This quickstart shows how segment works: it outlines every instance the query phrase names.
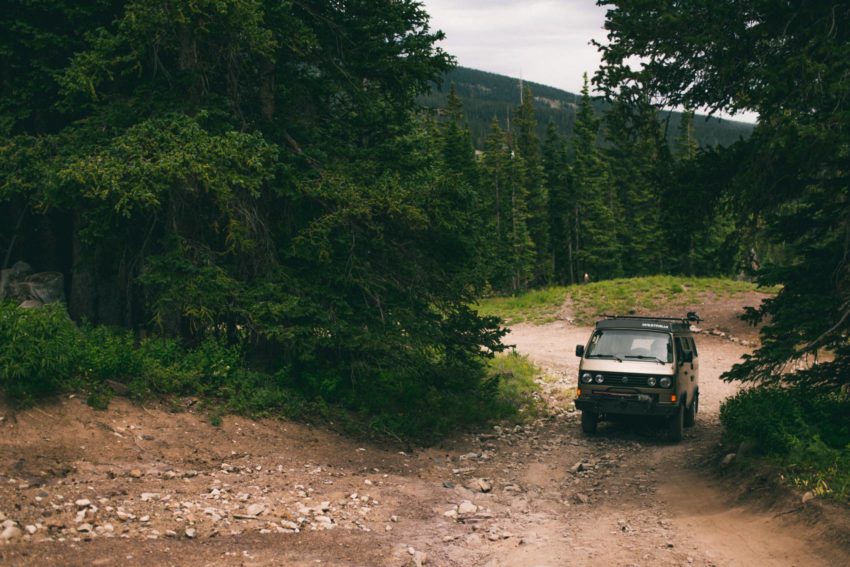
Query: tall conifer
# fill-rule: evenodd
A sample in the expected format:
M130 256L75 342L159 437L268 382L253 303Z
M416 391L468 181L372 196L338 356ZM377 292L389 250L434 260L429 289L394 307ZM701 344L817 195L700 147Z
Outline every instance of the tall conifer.
M525 165L526 175L525 185L528 192L528 228L534 244L535 254L533 279L535 284L545 284L551 280L552 266L549 227L549 198L543 172L540 143L537 133L537 123L534 107L534 98L531 89L526 85L523 89L522 104L516 109L513 136L513 146L515 153L522 157Z
M489 251L491 276L490 283L498 291L515 292L526 289L533 275L534 247L528 228L528 197L525 185L527 172L522 157L510 149L506 135L499 126L498 121L494 118L488 138L482 168L481 188L487 205L491 246Z
M580 278L585 274L595 280L617 277L622 271L619 244L617 240L617 222L615 217L616 197L607 162L596 142L600 122L595 115L591 103L587 78L585 73L581 99L577 113L573 139L572 177L576 196L576 223L574 229L574 259L576 271Z

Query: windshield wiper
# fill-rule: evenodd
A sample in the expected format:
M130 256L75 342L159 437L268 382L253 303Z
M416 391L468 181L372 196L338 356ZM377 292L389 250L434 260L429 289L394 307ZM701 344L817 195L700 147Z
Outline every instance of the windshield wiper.
M623 360L620 356L612 354L592 354L587 356L587 358L612 358L618 361L619 362L623 362Z
M627 359L628 358L633 358L645 360L652 360L657 362L661 364L666 364L666 361L665 361L654 356L644 355L625 355Z

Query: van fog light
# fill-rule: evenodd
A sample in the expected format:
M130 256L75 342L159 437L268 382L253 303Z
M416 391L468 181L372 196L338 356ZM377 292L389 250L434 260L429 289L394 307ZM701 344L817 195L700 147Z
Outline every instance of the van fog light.
M660 386L665 388L670 387L671 383L671 379L668 377L662 377L660 380Z
M601 384L604 382L604 378L601 374L597 374L595 377L595 381L597 384Z
M657 379L654 377L649 377L647 380L647 385L651 387L652 387L656 386L657 382Z
M592 375L589 373L583 373L581 377L582 382L587 383L591 383L593 380Z

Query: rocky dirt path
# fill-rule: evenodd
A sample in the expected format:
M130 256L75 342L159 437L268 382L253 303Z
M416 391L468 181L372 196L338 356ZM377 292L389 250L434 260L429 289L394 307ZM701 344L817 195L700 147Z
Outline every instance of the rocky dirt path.
M560 322L542 326L517 326L508 339L546 369L545 396L553 405L552 413L529 424L460 436L436 448L413 451L369 445L301 424L227 417L221 427L213 427L188 399L178 413L114 401L108 412L95 412L75 398L16 414L0 407L0 565L204 565L513 566L744 565L811 566L849 564L847 556L826 544L828 537L783 508L756 508L733 499L728 481L717 481L712 471L719 435L717 417L720 401L735 389L717 379L748 348L720 337L700 336L702 406L697 427L687 430L682 444L667 444L660 428L642 422L604 423L594 438L581 435L576 412L558 404L564 390L574 387L578 361L572 355L574 344L585 342L590 331Z

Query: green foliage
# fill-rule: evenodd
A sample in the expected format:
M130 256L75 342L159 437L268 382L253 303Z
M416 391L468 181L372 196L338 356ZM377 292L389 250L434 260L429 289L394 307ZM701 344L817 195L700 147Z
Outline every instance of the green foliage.
M473 337L467 348L442 349L435 345L407 355L396 354L397 367L382 372L365 387L340 380L339 373L305 367L298 373L285 369L272 373L249 369L241 349L212 336L189 348L172 338L150 337L136 343L130 333L101 326L84 325L78 328L67 316L61 304L26 311L9 302L1 302L0 315L0 390L16 405L23 406L64 391L84 391L87 403L97 410L106 409L118 385L136 400L169 399L175 396L198 396L211 408L210 423L220 423L224 411L255 416L283 416L307 420L327 418L348 422L351 427L421 442L432 442L459 428L510 417L531 406L535 370L526 359L486 367L474 351L477 346ZM458 313L454 324L466 326L469 338L474 336L477 316L462 318ZM497 331L492 338L496 340L502 333Z
M575 233L574 249L575 273L581 277L586 273L593 280L601 280L621 275L622 265L620 246L617 239L619 208L607 161L596 143L599 124L591 105L586 74L581 102L576 119L571 176L576 206L574 229Z
M608 152L612 175L618 194L619 207L618 238L622 247L623 261L623 271L625 275L645 275L662 272L668 255L665 247L660 245L662 205L661 200L663 189L669 181L669 157L654 108L644 97L633 101L618 99L606 117L606 138L612 142Z
M606 24L610 41L601 48L604 64L594 80L609 97L621 89L640 89L649 97L689 108L758 112L760 121L751 138L729 150L706 155L698 178L721 180L727 191L722 195L699 186L691 200L696 207L719 200L724 214L712 215L719 234L704 226L695 228L720 251L734 240L730 220L769 241L768 251L781 246L784 252L768 259L758 272L760 283L783 286L779 295L748 315L752 321L766 320L759 349L725 376L730 379L772 384L788 381L836 391L848 385L847 333L850 328L850 271L847 264L850 199L847 157L850 104L846 79L850 63L850 6L846 2L828 5L812 2L788 5L750 0L733 0L720 8L700 0L655 3L649 12L643 0L614 0L601 3L609 6ZM806 366L811 358L817 362L805 372L787 373L787 367ZM636 57L643 62L638 70L629 65Z
M0 386L12 402L19 405L29 405L37 399L52 395L62 390L77 373L79 368L79 354L77 350L77 328L60 305L49 305L45 309L25 310L3 300L0 304Z
M521 156L512 151L508 138L494 119L485 154L481 164L482 182L481 190L485 216L487 222L486 229L490 236L490 244L484 252L489 268L488 280L493 288L513 292L526 289L534 274L535 247L528 226L529 217L528 204L527 171L525 163Z
M745 390L722 404L720 418L725 428L724 440L734 447L741 443L751 446L754 454L777 463L783 469L785 477L796 486L845 501L850 500L850 401L846 395L819 392L801 388L764 387Z
M538 129L534 106L534 97L531 89L527 86L523 90L522 104L516 109L513 125L512 141L515 154L523 159L526 176L524 184L527 189L527 222L529 237L534 245L534 268L532 276L532 284L543 285L551 281L553 268L551 255L550 238L549 197L542 167L541 147L537 133Z
M524 411L532 412L536 409L533 395L540 389L534 379L541 374L539 369L527 357L513 350L505 354L497 356L490 360L488 364L488 375L498 379L498 399L504 411L503 418Z

